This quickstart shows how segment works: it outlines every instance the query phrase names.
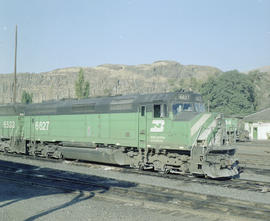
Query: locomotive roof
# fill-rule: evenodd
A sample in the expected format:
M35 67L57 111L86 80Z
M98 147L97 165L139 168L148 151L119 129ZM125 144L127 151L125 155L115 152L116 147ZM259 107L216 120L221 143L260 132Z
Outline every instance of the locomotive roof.
M0 116L17 116L21 114L19 113L24 113L24 109L25 105L21 104L6 104L4 105L0 105Z
M100 97L81 99L69 99L57 101L48 101L41 103L37 103L25 105L24 112L25 115L34 115L75 114L98 113L125 112L136 112L139 105L155 103L166 103L175 101L192 102L201 102L201 96L192 92L170 92L168 93L144 94L124 95L104 97ZM4 105L0 107L0 115L3 115L8 112L7 109L11 109L11 105ZM17 110L13 113L18 113L18 111L22 111L22 108L18 109L15 108ZM13 109L14 109L14 105L12 105Z

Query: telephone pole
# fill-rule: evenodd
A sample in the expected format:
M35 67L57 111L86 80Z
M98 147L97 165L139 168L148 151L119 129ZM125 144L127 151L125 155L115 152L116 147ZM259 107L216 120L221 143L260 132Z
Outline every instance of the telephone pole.
M15 39L15 56L14 71L14 77L13 92L13 102L15 105L16 101L16 93L17 81L16 74L17 58L17 26L16 24Z

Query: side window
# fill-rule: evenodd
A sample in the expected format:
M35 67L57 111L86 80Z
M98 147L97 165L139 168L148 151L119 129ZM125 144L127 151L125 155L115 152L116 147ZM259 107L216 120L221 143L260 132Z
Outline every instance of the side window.
M199 113L205 112L205 108L203 103L195 103L194 105L196 113L197 112L201 112Z
M161 105L159 104L155 104L154 107L154 118L160 118L161 116Z
M195 103L194 105L195 109L196 112L200 112L200 104L199 103Z
M154 107L154 118L160 118L167 117L168 115L168 109L167 104L155 104Z
M167 104L163 104L162 112L162 116L160 117L168 117L168 109Z
M141 115L142 117L145 116L145 106L141 106Z

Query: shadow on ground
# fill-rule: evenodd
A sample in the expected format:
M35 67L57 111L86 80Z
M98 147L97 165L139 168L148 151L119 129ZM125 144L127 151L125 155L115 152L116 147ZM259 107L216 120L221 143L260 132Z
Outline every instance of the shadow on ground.
M26 203L25 208L28 208L27 201L40 196L50 196L58 194L72 194L75 196L69 201L56 206L47 206L48 209L40 208L37 211L42 211L25 219L25 221L31 221L47 215L54 212L92 198L95 197L96 193L100 194L104 194L113 187L131 188L137 185L135 183L122 181L108 178L77 173L58 170L55 169L45 168L24 164L5 161L0 161L0 210L6 207L12 206L18 203ZM69 179L69 182L60 183L62 178ZM82 183L73 182L74 179L82 181ZM17 173L10 173L7 171L12 171ZM57 181L52 181L54 177Z

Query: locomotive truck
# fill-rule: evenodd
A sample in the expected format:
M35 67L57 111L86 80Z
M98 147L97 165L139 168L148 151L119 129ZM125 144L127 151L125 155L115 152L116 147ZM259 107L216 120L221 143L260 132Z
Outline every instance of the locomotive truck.
M23 105L23 104L0 105L0 151L10 152L45 157L72 159L97 162L109 164L128 165L133 168L150 169L166 173L193 174L213 178L230 177L239 176L238 163L234 156L236 150L231 144L226 132L224 120L221 114L206 112L200 95L192 92L179 91L170 93L146 94L89 98L85 99L71 99Z

